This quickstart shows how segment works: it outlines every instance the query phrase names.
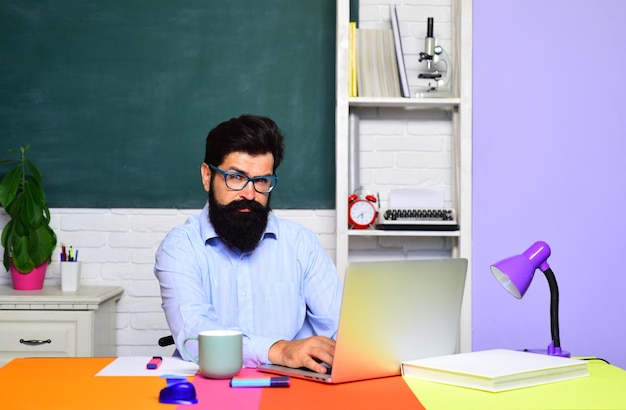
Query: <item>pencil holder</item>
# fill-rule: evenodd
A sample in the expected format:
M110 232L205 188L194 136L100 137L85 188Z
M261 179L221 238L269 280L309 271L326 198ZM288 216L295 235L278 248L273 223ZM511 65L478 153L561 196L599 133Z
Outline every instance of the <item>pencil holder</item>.
M65 292L74 292L78 291L80 283L81 262L79 261L71 262L61 262L61 290Z

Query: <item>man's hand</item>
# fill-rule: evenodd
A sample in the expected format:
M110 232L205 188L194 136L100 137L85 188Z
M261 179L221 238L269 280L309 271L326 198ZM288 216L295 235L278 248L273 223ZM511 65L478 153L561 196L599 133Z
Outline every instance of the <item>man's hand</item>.
M269 360L273 363L295 368L302 367L306 367L319 373L326 373L327 368L319 363L320 361L332 366L335 348L335 341L329 338L322 336L314 336L305 339L290 341L281 340L271 346L268 354Z

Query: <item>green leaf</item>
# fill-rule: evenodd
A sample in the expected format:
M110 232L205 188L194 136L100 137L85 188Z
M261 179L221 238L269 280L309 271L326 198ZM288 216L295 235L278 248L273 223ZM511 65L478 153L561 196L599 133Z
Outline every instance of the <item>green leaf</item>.
M49 254L48 258L51 258L57 245L57 237L55 232L54 231L50 226L46 225L45 227L49 234L51 239L50 238L50 243Z
M48 226L42 225L34 231L31 231L28 237L28 251L30 259L32 260L35 266L39 265L50 259L56 245L56 236L52 230Z
M27 232L27 227L25 227L21 218L15 218L11 220L14 222L14 235L19 236L26 236Z
M9 269L10 271L10 253L8 249L6 248L4 248L3 257L3 264L8 273Z
M31 161L25 158L25 161L29 168L30 172L37 182L38 182L40 186L42 182L42 176L41 172L38 167L34 165Z
M40 203L33 194L33 191L38 191L35 189L31 189L31 184L26 184L24 191L24 212L25 217L32 228L35 228L41 225L43 221L43 207L44 203Z
M44 206L43 211L43 219L45 224L49 226L51 218L49 208L46 206Z
M2 233L1 242L4 249L3 262L5 269L9 272L10 266L10 251L14 229L14 221L10 220L3 229Z
M17 217L21 214L23 205L23 194L24 193L20 192L15 197L11 203L9 204L7 208L5 208L6 211L12 219Z
M27 178L24 184L24 190L28 189L30 191L30 195L32 195L32 199L43 208L45 206L46 202L45 198L45 194L41 185L38 181L31 177L27 177Z
M4 227L2 231L1 241L0 241L2 245L4 248L8 248L7 245L9 239L12 234L13 228L13 224L14 224L13 220L9 220L9 221Z
M0 205L6 209L11 203L15 197L18 190L20 180L21 170L21 166L17 166L6 175L0 183Z
M1 243L5 250L10 250L11 246L11 242L13 234L14 234L15 226L14 220L10 220L5 226L2 231Z
M31 258L28 251L28 237L19 235L14 235L13 240L12 259L15 267L19 271L23 273L30 272L36 265Z

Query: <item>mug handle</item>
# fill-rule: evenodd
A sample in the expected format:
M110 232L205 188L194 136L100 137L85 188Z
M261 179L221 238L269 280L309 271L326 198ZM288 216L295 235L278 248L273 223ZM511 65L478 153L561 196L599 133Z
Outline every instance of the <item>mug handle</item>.
M197 364L199 364L198 358L196 358L187 351L185 347L186 342L190 340L198 340L198 336L191 336L186 338L185 338L183 342L181 348L182 346L181 352L189 359Z

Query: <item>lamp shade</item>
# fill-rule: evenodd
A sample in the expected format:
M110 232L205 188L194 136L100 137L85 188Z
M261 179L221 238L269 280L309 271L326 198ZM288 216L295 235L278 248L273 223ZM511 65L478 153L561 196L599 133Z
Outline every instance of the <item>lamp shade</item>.
M491 271L495 277L506 290L518 299L522 298L527 290L533 278L535 270L539 269L545 272L549 267L547 260L551 253L550 248L546 242L538 241L521 254L506 258L496 263L491 266Z

